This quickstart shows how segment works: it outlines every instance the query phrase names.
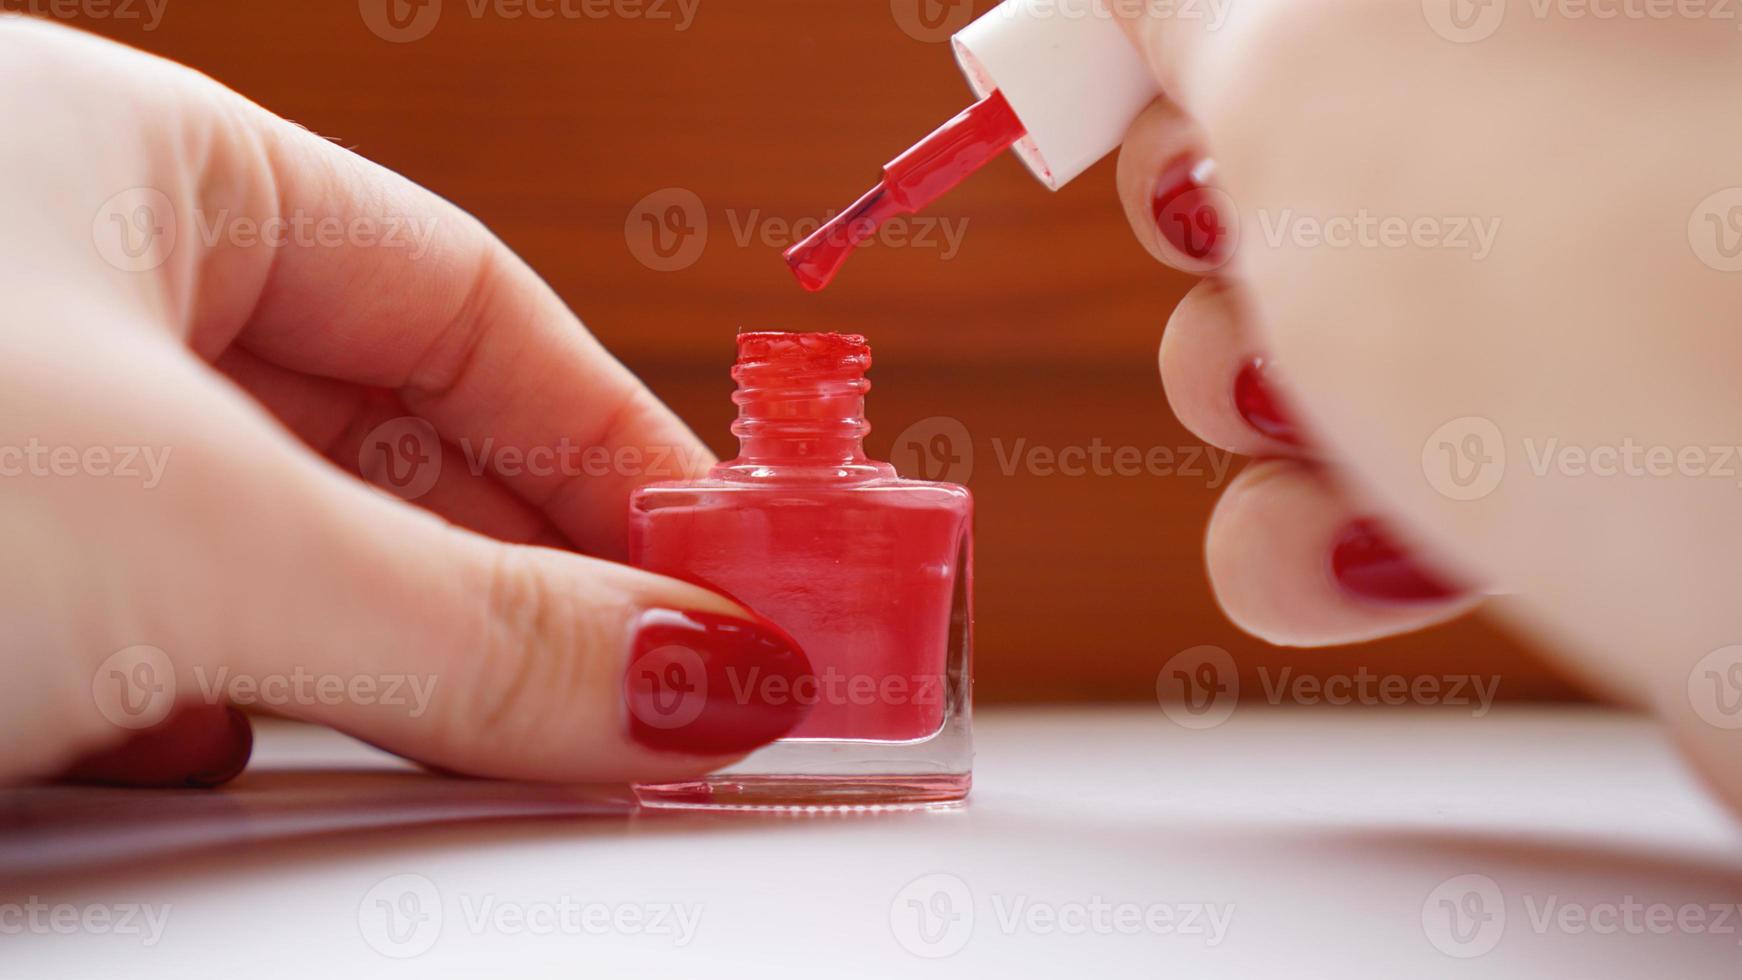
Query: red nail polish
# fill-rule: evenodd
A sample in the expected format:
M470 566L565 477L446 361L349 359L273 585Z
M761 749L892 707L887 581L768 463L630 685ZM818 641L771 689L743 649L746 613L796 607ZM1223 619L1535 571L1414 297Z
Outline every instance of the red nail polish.
M1234 401L1237 411L1252 429L1272 439L1292 445L1302 445L1299 433L1293 421L1285 411L1266 378L1265 361L1261 358L1255 358L1244 366L1237 376L1234 385Z
M810 664L795 642L776 627L712 613L650 610L639 621L624 682L632 738L650 748L696 755L728 755L748 751L787 734L806 714L809 707L791 699L763 697L765 691L789 689L811 675Z
M1331 567L1334 578L1345 591L1359 599L1401 603L1439 601L1457 597L1464 591L1414 564L1407 554L1389 541L1378 524L1370 520L1357 520L1346 526L1335 539L1331 557Z
M1152 204L1154 219L1163 235L1174 248L1189 258L1215 266L1223 264L1231 254L1233 239L1232 230L1217 204L1216 193L1203 181L1204 162L1187 157L1179 159L1165 169L1156 184Z
M134 734L119 747L83 757L61 776L64 781L104 785L161 788L212 788L231 781L243 771L251 754L253 736L251 724L242 712L229 706L200 705L182 708L153 729Z
M971 497L960 485L900 479L890 465L866 457L862 444L870 351L863 337L832 334L741 334L735 376L740 454L699 481L649 486L634 495L630 521L630 560L640 567L710 586L741 601L791 634L808 657L814 674L790 684L741 672L729 679L738 695L804 703L810 712L789 735L728 772L683 784L636 787L643 803L653 806L807 806L928 804L958 800L968 793L971 752L968 711L970 646Z

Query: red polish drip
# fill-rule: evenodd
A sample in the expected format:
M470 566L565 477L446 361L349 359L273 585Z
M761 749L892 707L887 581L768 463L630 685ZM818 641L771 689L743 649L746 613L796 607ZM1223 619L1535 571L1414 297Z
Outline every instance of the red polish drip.
M995 92L950 120L885 166L883 179L856 202L783 255L803 288L815 292L827 287L854 249L886 222L899 215L912 214L933 203L1023 137L1025 129L1000 92Z

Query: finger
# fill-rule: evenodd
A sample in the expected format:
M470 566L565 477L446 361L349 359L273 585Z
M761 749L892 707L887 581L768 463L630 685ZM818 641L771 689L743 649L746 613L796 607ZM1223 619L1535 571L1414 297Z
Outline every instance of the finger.
M1263 353L1236 288L1217 279L1196 286L1175 309L1162 340L1160 359L1162 377L1169 403L1181 423L1206 442L1239 454L1254 456L1303 456L1306 438L1295 411L1280 390L1274 365Z
M1239 38L1242 28L1263 18L1274 3L1258 2L1201 5L1189 11L1184 5L1172 3L1115 3L1106 5L1149 66L1163 92L1177 104L1191 108L1202 98L1217 94L1199 81L1201 67L1213 61L1218 40Z
M105 622L132 626L109 639L112 649L150 647L180 702L252 704L342 730L408 757L451 771L485 776L574 782L684 779L701 774L783 734L802 719L806 707L756 679L798 683L810 672L803 654L784 634L718 593L637 570L550 549L508 545L462 530L333 471L228 384L172 347L142 342L113 365L90 363L89 373L143 430L166 435L176 451L152 494L95 482L77 487L88 499L55 502L83 516L91 539L119 543L103 565L117 609ZM130 661L100 680L126 685L140 672ZM669 684L650 707L645 682ZM177 399L161 398L161 385L173 385Z
M408 408L449 438L525 452L538 448L584 447L672 454L663 473L609 472L598 476L500 471L505 483L547 514L557 527L591 554L622 554L628 495L645 481L691 476L713 461L697 438L587 332L545 283L471 217L397 176L274 118L260 122L279 195L292 209L342 216L396 213L424 222L428 254L406 249L287 249L275 264L241 340L247 347L291 369L399 390Z
M1206 547L1208 570L1217 599L1230 619L1247 632L1278 645L1308 647L1365 641L1424 628L1453 618L1473 608L1480 600L1392 540L1382 526L1349 505L1308 464L1276 459L1255 464L1238 476L1221 497L1209 528Z
M487 454L483 463L579 546L606 557L623 553L628 495L644 481L695 475L713 461L693 435L591 337L549 288L474 219L437 196L251 104L191 70L79 32L32 21L0 32L8 61L51 80L71 62L113 83L116 95L82 125L113 130L124 152L76 155L10 218L32 250L0 270L92 269L103 297L119 309L151 308L159 327L211 361L236 343L292 371L399 391L411 414L429 420L444 438L521 453L566 445L652 457L652 463L610 467L601 475L563 470L501 474L501 453ZM127 232L117 244L126 249L144 234L143 274L132 255L92 246L92 230L63 220L73 213L95 213Z
M242 712L226 706L199 705L180 710L154 728L133 735L119 746L85 755L62 772L59 781L103 785L160 788L212 788L228 782L243 772L253 747L252 725Z
M1117 184L1123 208L1139 241L1156 259L1189 274L1205 275L1225 267L1234 256L1238 233L1231 200L1213 184L1214 167L1206 158L1201 136L1194 126L1170 101L1156 100L1136 119L1127 134L1117 164Z
M343 470L433 512L458 525L506 542L572 547L543 514L505 488L492 474L473 469L467 447L443 443L425 422L409 416L406 407L390 392L293 372L234 347L219 357L216 367L243 388L311 448ZM402 459L400 440L410 438L416 452Z
M697 475L714 461L694 435L592 337L545 283L470 215L411 182L207 83L182 115L193 119L187 144L205 147L197 180L163 188L184 218L183 252L213 241L196 262L179 253L168 267L189 279L175 291L192 297L183 310L171 309L194 349L211 360L233 344L295 372L397 391L411 414L428 420L447 440L494 448L480 462L581 547L594 555L621 556L629 494L642 483ZM542 448L640 454L647 463L582 474L568 469L507 471L500 461Z

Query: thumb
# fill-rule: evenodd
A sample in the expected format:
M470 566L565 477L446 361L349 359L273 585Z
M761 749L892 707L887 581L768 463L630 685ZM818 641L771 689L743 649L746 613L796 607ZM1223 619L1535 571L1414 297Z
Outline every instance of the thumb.
M1211 0L1191 8L1177 4L1114 2L1106 5L1110 14L1116 18L1147 63L1165 97L1192 116L1201 99L1219 94L1214 81L1202 76L1217 69L1224 47L1238 41L1266 16L1273 19L1285 4L1278 0L1266 0L1253 4Z
M705 589L611 563L550 549L508 545L453 526L336 471L226 389L227 412L191 404L173 463L166 467L147 521L131 521L130 530L165 538L139 541L135 553L153 557L128 621L138 633L98 668L98 706L112 723L140 704L196 701L251 705L330 726L434 767L480 776L553 781L664 781L700 775L784 734L801 720L807 707L779 694L811 671L805 656L785 633L731 601ZM429 429L426 465L440 465L441 445Z

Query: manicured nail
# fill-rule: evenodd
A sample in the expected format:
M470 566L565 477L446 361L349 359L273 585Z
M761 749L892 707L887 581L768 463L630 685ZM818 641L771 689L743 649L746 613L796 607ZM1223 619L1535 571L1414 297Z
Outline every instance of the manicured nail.
M1301 445L1300 433L1267 380L1264 358L1255 358L1247 363L1238 374L1234 386L1234 401L1237 411L1252 429L1274 440L1297 446Z
M1464 591L1414 564L1407 554L1387 539L1379 525L1371 520L1357 520L1346 526L1335 539L1331 557L1331 570L1338 584L1347 592L1358 599L1382 602L1403 603L1442 601L1462 595Z
M764 745L790 732L809 712L810 702L795 696L796 685L812 676L811 664L794 640L769 622L758 623L712 613L652 609L642 615L634 640L624 687L631 737L652 749L700 756L733 755Z
M1226 261L1233 240L1225 216L1220 214L1209 187L1203 180L1203 161L1186 156L1166 167L1156 184L1152 203L1154 219L1163 235L1172 246L1187 257L1218 266Z
M61 778L66 781L93 784L161 788L212 788L231 781L243 771L251 755L253 740L252 726L244 714L231 706L204 706L183 708L155 728L133 735L120 747L86 756L67 770Z

